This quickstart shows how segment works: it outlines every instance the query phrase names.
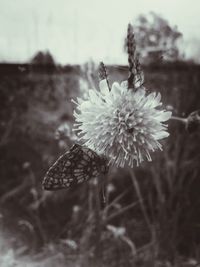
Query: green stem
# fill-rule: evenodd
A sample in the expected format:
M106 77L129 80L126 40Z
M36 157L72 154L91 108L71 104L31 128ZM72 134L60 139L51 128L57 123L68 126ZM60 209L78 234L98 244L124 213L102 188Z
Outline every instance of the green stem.
M101 242L101 235L102 227L101 218L100 214L101 210L100 196L100 192L101 188L100 181L99 177L96 178L96 182L94 185L94 189L95 197L94 195L95 201L95 227L96 231L95 236L95 263L97 267L100 267L101 265L101 259L102 253L100 244Z
M123 213L139 204L138 200L137 202L132 203L123 208L116 212L112 214L106 218L106 222L107 222L112 219L118 216L123 214Z
M173 116L169 119L179 121L185 123L187 123L187 118L183 118L175 116Z
M145 220L148 226L151 233L152 233L152 229L151 225L146 209L144 204L142 195L140 189L139 184L138 184L136 176L133 170L130 170L130 173L133 184L135 188L136 193L138 197L141 207L142 212Z

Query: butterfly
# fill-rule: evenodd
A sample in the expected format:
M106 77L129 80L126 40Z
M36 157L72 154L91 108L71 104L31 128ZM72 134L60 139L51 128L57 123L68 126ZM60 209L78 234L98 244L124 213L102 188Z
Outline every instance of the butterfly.
M71 149L59 157L57 161L50 167L45 176L42 183L43 189L48 190L57 190L74 186L88 180L88 179L97 177L101 174L105 174L108 172L108 168L107 159L98 155L92 150L84 146L78 145L80 144L76 144L71 147Z

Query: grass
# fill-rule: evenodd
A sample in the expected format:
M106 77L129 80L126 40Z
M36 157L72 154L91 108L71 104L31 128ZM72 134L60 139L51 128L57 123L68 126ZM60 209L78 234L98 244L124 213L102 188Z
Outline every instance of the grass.
M79 88L80 78L84 82L87 75L83 72L74 72L59 74L30 74L10 76L2 76L0 83L1 110L0 114L1 128L0 151L0 172L1 182L0 193L1 229L2 236L0 242L1 266L14 266L14 262L20 266L93 266L128 266L195 266L200 259L199 250L200 237L199 190L199 132L189 135L181 122L170 121L169 125L170 137L163 142L164 151L154 153L153 161L133 170L125 169L112 169L106 178L108 203L105 208L99 201L98 188L94 186L93 181L83 184L76 189L53 192L44 192L41 187L41 182L45 172L58 156L71 146L71 139L59 140L54 139L56 129L63 123L73 124L72 112L74 107L70 100L83 93ZM185 116L194 110L199 109L199 66L188 66L180 67L171 65L167 68L163 66L158 68L154 67L145 70L146 87L151 90L160 90L165 107L170 105L175 116ZM127 76L126 68L118 69L109 67L109 81L122 80Z

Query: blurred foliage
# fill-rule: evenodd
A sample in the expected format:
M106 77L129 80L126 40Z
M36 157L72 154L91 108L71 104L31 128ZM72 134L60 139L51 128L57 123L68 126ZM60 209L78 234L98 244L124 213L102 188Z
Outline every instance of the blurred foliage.
M0 233L6 233L0 240L6 240L11 250L6 251L11 262L18 257L33 256L33 266L51 266L51 264L62 266L99 266L95 259L97 245L99 254L104 266L194 266L200 258L200 232L199 191L200 183L199 179L200 169L199 165L200 137L198 131L189 135L181 123L171 120L169 124L170 137L163 142L163 151L154 153L152 162L145 163L140 167L133 170L125 169L112 169L106 180L108 203L106 207L100 207L98 215L96 211L96 194L92 181L70 190L48 192L41 190L41 182L46 171L57 158L61 154L72 145L71 139L64 135L63 139L57 137L57 132L66 129L71 134L70 129L73 123L73 112L74 106L70 99L87 93L87 86L91 81L83 68L80 72L75 69L66 72L50 74L33 73L12 75L1 75L0 84L0 174L1 179L0 196ZM158 66L154 65L145 69L145 86L150 90L161 92L164 105L168 108L173 110L174 115L185 116L200 108L199 103L200 67L195 65L181 65L170 64ZM110 81L127 79L128 68L109 66L108 71ZM0 255L6 255L0 246ZM97 244L97 232L101 233Z
M177 43L182 36L181 32L179 32L177 28L170 25L167 20L166 20L159 15L153 12L149 12L151 13L145 15L143 14L138 16L136 20L133 25L134 25L134 30L137 46L138 53L141 54L142 63L148 64L149 63L161 61L163 57L167 61L176 61L182 59L182 55L179 50ZM125 43L125 51L126 49L126 41Z
M55 61L53 57L49 51L45 52L39 51L31 60L31 64L35 64L50 65L55 65Z

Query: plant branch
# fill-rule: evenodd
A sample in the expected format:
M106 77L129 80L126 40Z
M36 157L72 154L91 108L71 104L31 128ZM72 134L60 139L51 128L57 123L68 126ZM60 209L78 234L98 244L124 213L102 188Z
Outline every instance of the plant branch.
M187 121L187 118L183 118L175 116L171 116L171 118L169 119L179 121L185 123L186 125Z

